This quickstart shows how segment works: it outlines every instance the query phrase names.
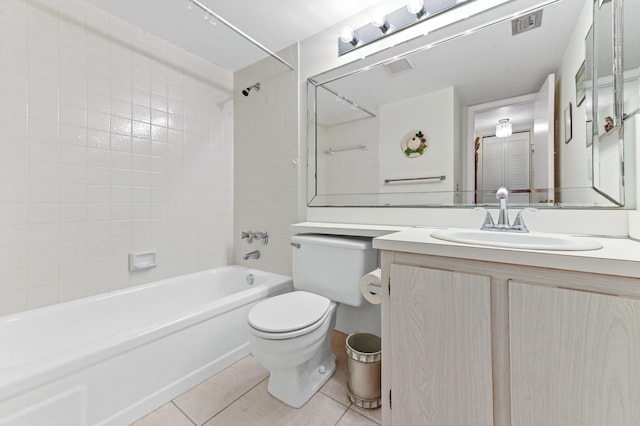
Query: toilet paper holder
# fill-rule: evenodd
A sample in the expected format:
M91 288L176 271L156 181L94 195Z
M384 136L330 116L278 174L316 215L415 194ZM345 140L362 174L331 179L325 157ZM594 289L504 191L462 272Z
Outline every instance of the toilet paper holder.
M370 303L375 304L380 304L382 300L382 294L381 269L377 267L376 269L368 273L361 278L359 284L360 292L364 299Z
M381 285L374 283L368 283L367 286L367 291L372 295L377 295L381 294L382 287L381 286Z

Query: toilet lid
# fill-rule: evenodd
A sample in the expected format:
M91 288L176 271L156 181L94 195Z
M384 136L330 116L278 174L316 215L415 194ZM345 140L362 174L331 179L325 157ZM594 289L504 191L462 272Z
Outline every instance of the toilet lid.
M274 333L282 333L302 329L307 327L322 319L328 309L331 302L328 298L304 291L295 291L269 298L259 303L250 310L248 317L249 324L256 329L267 332Z

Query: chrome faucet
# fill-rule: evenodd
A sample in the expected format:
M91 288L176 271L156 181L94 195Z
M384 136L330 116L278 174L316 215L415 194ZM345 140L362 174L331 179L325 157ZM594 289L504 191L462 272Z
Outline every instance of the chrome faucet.
M507 202L509 195L507 188L503 187L499 187L496 193L496 197L499 201L499 209L498 222L496 226L499 228L509 227L509 223L508 208Z
M260 257L260 252L259 250L255 250L253 251L252 251L243 255L243 260L254 259L259 259Z
M258 231L257 232L251 231L242 231L241 235L241 239L246 239L249 244L253 243L254 240L262 240L263 244L267 245L269 241L269 234L268 232L264 232Z
M504 187L499 187L496 193L496 197L499 201L498 223L495 224L491 215L487 210L481 230L498 231L521 232L525 233L529 231L524 222L522 214L525 210L537 212L539 210L532 208L525 208L518 212L513 224L509 224L508 205L507 201L509 196L508 190Z

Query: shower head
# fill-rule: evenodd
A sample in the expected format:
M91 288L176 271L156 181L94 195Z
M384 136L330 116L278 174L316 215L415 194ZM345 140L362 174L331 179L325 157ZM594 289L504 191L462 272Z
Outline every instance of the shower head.
M241 91L244 96L248 96L250 91L253 89L255 89L255 91L259 91L260 89L260 83L258 82L253 85Z

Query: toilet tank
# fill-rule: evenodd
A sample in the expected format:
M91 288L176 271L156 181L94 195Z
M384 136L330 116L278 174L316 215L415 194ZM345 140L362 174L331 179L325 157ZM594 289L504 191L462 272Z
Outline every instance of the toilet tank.
M293 286L299 290L303 290L324 296L334 301L354 306L360 306L364 300L359 289L359 282L361 277L377 267L377 250L373 249L371 238L346 237L323 235L295 235L291 238L293 249Z

